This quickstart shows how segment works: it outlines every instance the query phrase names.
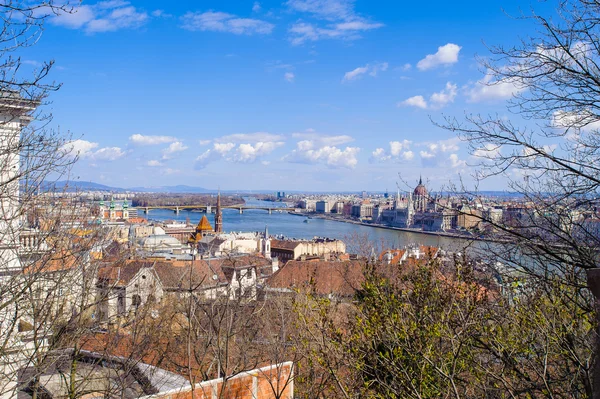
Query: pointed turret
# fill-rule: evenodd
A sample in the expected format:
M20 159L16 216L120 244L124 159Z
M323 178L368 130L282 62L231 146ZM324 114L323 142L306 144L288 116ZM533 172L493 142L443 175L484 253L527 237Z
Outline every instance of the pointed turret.
M200 241L202 237L209 233L214 232L206 215L203 215L196 228L195 232L193 232L188 240L188 243L196 243Z

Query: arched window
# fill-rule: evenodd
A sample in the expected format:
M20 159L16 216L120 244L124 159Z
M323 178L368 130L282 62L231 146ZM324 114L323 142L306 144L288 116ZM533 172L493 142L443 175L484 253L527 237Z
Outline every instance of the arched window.
M137 308L138 307L141 305L141 297L138 295L136 294L132 296L132 305Z

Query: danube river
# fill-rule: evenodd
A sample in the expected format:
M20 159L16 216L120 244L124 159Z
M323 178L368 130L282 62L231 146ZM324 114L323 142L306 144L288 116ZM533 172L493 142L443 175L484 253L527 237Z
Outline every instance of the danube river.
M274 236L283 236L289 238L311 239L316 236L334 238L343 240L350 246L356 241L364 237L371 241L376 248L381 246L399 248L412 244L419 244L437 247L452 251L461 251L467 247L483 247L482 242L473 241L465 239L394 230L315 218L304 222L307 218L290 214L285 211L279 212L275 211L271 214L263 210L247 210L241 215L238 210L230 209L223 209L223 228L225 232L238 231L263 231L267 225L269 233ZM140 208L140 215L152 220L165 221L169 220L184 221L189 218L190 223L197 224L204 214L200 212L182 211L177 215L174 211L161 209L150 210L150 215L144 215ZM285 206L280 203L258 201L253 198L245 198L247 206L266 206L270 207ZM208 214L209 220L214 227L214 214Z

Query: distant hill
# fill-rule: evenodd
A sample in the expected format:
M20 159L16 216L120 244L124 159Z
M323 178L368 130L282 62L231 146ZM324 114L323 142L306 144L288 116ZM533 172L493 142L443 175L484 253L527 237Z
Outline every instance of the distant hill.
M205 193L214 192L217 190L210 190L205 188L199 187L195 187L184 185L177 185L175 186L170 186L148 187L133 187L128 189L129 191L142 192L149 192L172 193Z
M96 191L122 193L125 192L148 192L171 193L204 193L213 192L217 190L210 190L200 187L195 187L183 185L152 187L142 187L122 188L109 186L93 182L81 181L58 181L56 182L49 182L44 185L44 189L47 190L61 191L65 190L69 192L78 191Z
M69 192L78 191L94 191L117 192L124 192L128 190L120 188L108 186L101 184L93 182L79 181L58 181L56 182L49 182L44 184L43 189L51 191L65 191Z

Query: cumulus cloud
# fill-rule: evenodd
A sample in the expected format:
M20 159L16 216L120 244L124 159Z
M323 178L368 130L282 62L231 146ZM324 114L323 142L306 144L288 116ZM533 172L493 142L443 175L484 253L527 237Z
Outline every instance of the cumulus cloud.
M293 83L295 78L295 74L291 72L286 72L284 75L284 79L289 82L292 83Z
M160 162L161 161L156 160L149 160L146 164L147 166L154 167L159 167L164 165Z
M411 106L423 109L427 109L428 105L426 101L422 95L418 95L409 98L399 103L398 106Z
M495 159L501 155L501 146L491 143L485 143L479 148L475 149L472 153L473 156L477 158L490 159Z
M269 154L275 150L276 148L280 147L285 143L281 142L259 142L253 145L251 144L240 144L236 150L234 154L232 159L236 162L244 162L242 163L254 162L258 157Z
M600 129L600 118L595 113L584 110L577 112L573 112L560 110L553 113L552 124L553 127L561 129L575 128L584 131L595 131Z
M131 136L130 135L129 140L132 144L137 145L143 146L148 145L154 145L170 143L177 141L177 138L170 136L148 135L135 134Z
M129 28L138 28L147 22L149 18L148 14L131 5L128 1L110 0L99 2L93 5L81 5L74 7L72 12L61 12L57 15L54 15L49 19L52 24L66 27L72 29L82 29L88 33L106 32Z
M241 133L228 135L215 139L215 142L222 143L226 143L231 142L235 143L246 142L254 143L259 142L280 141L284 138L282 135L274 134L266 132L256 132L254 133Z
M283 160L289 162L295 163L318 164L324 164L336 168L343 168L354 169L358 162L357 156L360 151L359 147L346 147L343 149L333 146L318 146L312 141L308 140L304 140L297 143L296 148L290 153L284 156Z
M461 139L454 138L432 142L423 142L414 144L419 147L425 147L419 153L423 167L433 167L456 168L466 166L466 161L460 160L457 153L460 149L459 144Z
M379 72L388 70L388 65L387 61L382 63L368 64L363 67L358 67L351 71L345 73L344 78L343 76L342 82L345 82L355 80L367 73L371 76L376 77Z
M330 24L325 27L320 27L312 23L298 22L289 29L290 36L290 40L293 45L300 45L310 41L316 41L326 39L334 39L355 40L361 38L360 33L366 31L383 27L384 25L380 23L354 22L350 23L349 22L334 24Z
M207 150L196 158L195 169L201 169L210 163L223 159L229 162L248 163L252 163L256 161L261 157L269 154L279 147L284 146L283 142L268 141L268 142L258 141L254 143L245 143L237 144L233 142L221 143L215 142L212 149Z
M354 1L350 0L289 0L286 4L294 11L308 14L317 20L326 21L325 24L318 23L296 22L289 30L291 43L295 45L299 45L309 41L315 41L325 39L337 39L352 40L360 38L360 33L366 31L376 29L384 26L383 24L370 21L358 15L354 9Z
M305 140L309 140L319 146L335 146L345 144L354 141L353 137L346 135L327 135L318 133L311 129L306 130L308 131L293 133L292 136L293 138Z
M485 76L474 84L467 88L467 101L475 103L489 101L493 101L506 100L525 90L526 86L514 79L495 80L492 72L488 71Z
M372 152L369 162L374 163L378 163L392 161L396 162L411 161L414 157L414 153L409 149L413 141L406 140L401 141L393 141L389 142L389 150L385 150L384 148L378 148Z
M67 143L61 148L64 153L73 157L77 157L80 159L86 159L96 161L114 161L126 155L126 152L119 147L105 147L97 149L100 144L80 139L74 140Z
M447 81L445 88L438 92L433 93L430 97L428 103L423 96L419 95L411 97L399 103L398 106L410 106L422 109L440 109L453 102L457 94L457 85Z
M223 12L208 11L203 13L195 12L188 12L182 18L183 24L183 28L192 31L208 31L227 32L239 35L268 34L272 32L274 25L268 22L262 20L249 18L241 18L235 15Z
M166 160L172 159L174 155L180 152L184 151L189 148L182 143L182 142L177 141L172 143L169 146L161 151L163 155L161 159Z
M422 71L423 71L435 68L441 65L450 65L458 62L458 56L460 51L462 47L452 43L447 44L439 47L436 53L427 55L424 59L420 60L417 64L417 68Z
M255 12L259 12L261 9L260 3L258 2L254 2L253 4L252 11Z
M452 155L451 153L448 159L450 167L454 169L466 167L466 161L462 160L459 159L458 155L453 153Z

